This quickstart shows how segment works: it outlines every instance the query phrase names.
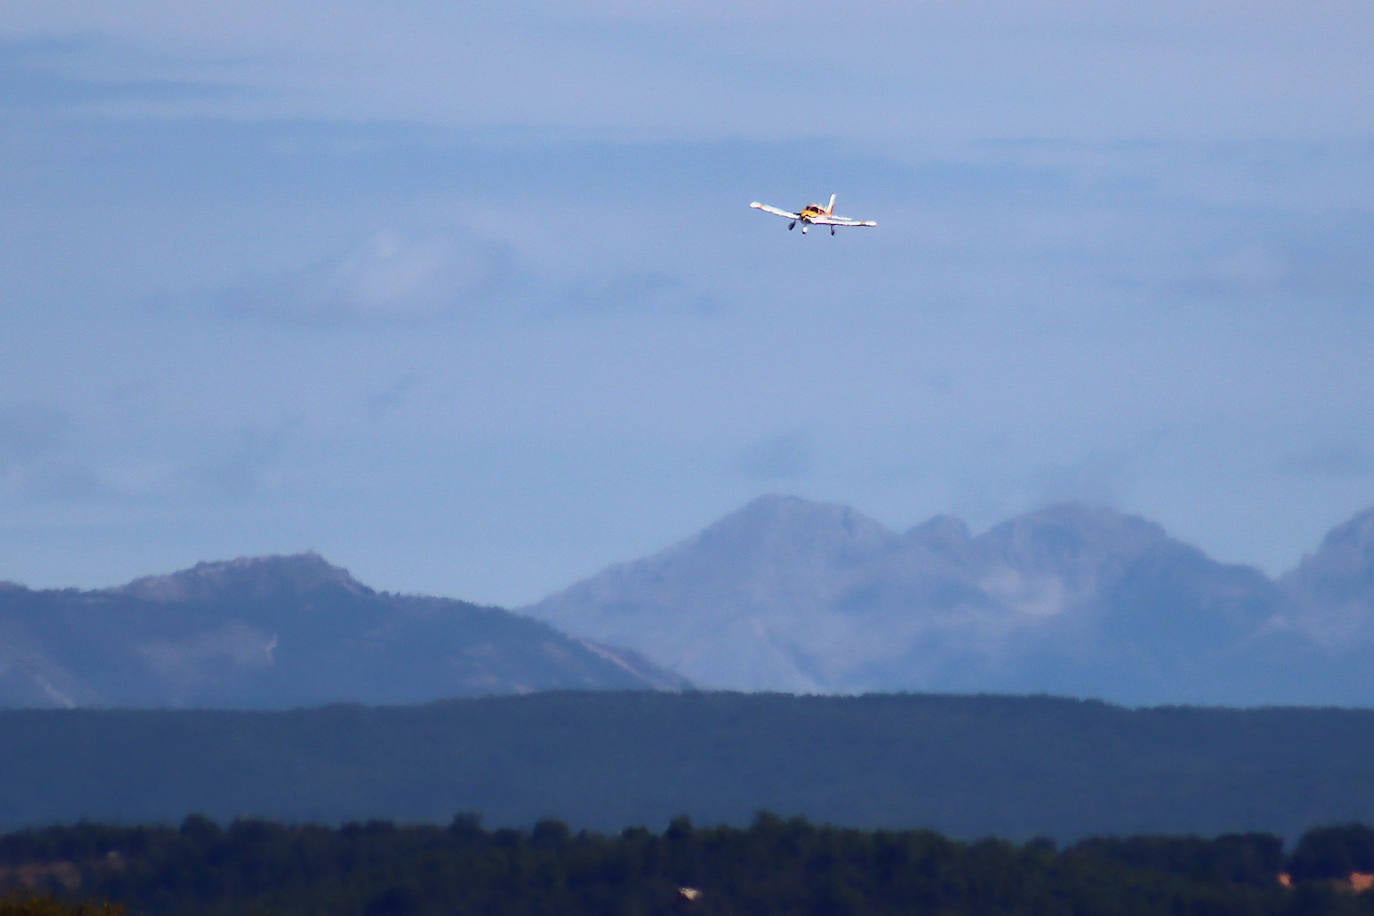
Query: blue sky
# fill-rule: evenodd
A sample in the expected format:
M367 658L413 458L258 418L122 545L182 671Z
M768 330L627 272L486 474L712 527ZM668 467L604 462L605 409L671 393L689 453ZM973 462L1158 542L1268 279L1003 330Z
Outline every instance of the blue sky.
M331 4L10 2L0 25L0 574L33 586L102 586L208 559L313 549L377 587L519 606L610 564L658 550L765 492L845 502L899 530L948 511L980 528L1055 500L1080 499L1142 514L1219 558L1284 571L1335 525L1374 501L1374 57L1374 9L1366 3L911 3L850 10L828 2ZM746 203L801 204L837 193L842 213L880 220L877 231L802 238Z

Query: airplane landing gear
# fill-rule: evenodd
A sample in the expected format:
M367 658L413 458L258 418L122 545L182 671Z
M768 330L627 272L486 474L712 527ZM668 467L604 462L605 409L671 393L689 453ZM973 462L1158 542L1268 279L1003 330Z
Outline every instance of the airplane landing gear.
M795 228L796 222L794 219L793 221L789 223L788 230L791 231Z

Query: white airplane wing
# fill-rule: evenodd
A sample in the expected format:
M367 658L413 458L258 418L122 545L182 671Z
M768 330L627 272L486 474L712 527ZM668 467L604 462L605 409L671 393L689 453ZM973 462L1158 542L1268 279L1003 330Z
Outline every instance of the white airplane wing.
M755 201L750 204L751 208L757 209L775 215L795 220L800 218L800 214L795 212L791 212Z
M818 216L811 220L813 224L824 226L847 227L876 227L876 221L868 220L859 220L846 217L832 216Z

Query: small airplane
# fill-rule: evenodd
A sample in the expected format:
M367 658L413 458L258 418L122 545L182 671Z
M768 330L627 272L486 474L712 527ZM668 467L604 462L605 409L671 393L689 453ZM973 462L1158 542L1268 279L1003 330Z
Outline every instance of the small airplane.
M832 193L828 205L824 206L813 203L807 205L798 212L791 212L755 201L749 207L775 215L787 218L791 220L788 226L790 232L798 222L802 223L802 235L806 234L811 225L829 226L832 237L837 227L876 227L876 221L854 219L833 214L836 196Z

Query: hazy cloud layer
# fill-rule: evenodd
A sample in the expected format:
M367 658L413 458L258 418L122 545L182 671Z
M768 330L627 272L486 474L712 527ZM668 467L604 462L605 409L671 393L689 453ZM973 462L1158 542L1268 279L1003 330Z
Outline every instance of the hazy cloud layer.
M21 465L52 451L63 442L71 423L70 417L60 410L31 403L0 404L0 467Z
M1285 569L1333 525L1369 503L1369 408L1374 236L1374 14L1366 4L975 5L934 2L851 10L824 3L411 5L335 4L327 15L301 4L18 3L0 21L0 298L7 322L0 338L0 576L42 585L100 584L224 556L314 548L380 587L522 604L611 562L654 551L769 489L846 502L899 529L948 511L979 527L1056 498L1099 500L1148 516L1221 558ZM836 193L841 212L880 221L875 232L800 237L747 201L795 206Z
M1065 136L1302 136L1358 133L1374 66L1365 52L1372 25L1368 5L1349 0L1298 9L1282 3L1153 4L1148 8L1075 2L1035 6L926 3L853 9L817 2L700 5L692 9L614 4L568 6L546 2L452 6L430 2L389 9L361 2L334 3L327 15L307 5L254 2L195 9L163 2L59 5L25 0L10 5L2 35L18 41L86 36L86 54L52 53L43 65L90 80L225 85L241 90L231 99L166 99L155 94L98 105L101 112L258 117L391 118L453 124L512 124L696 136L712 133L853 135L863 139Z
M0 495L0 506L6 501L21 503L76 502L105 499L111 491L95 471L79 462L71 452L72 417L63 410L32 403L0 404Z

